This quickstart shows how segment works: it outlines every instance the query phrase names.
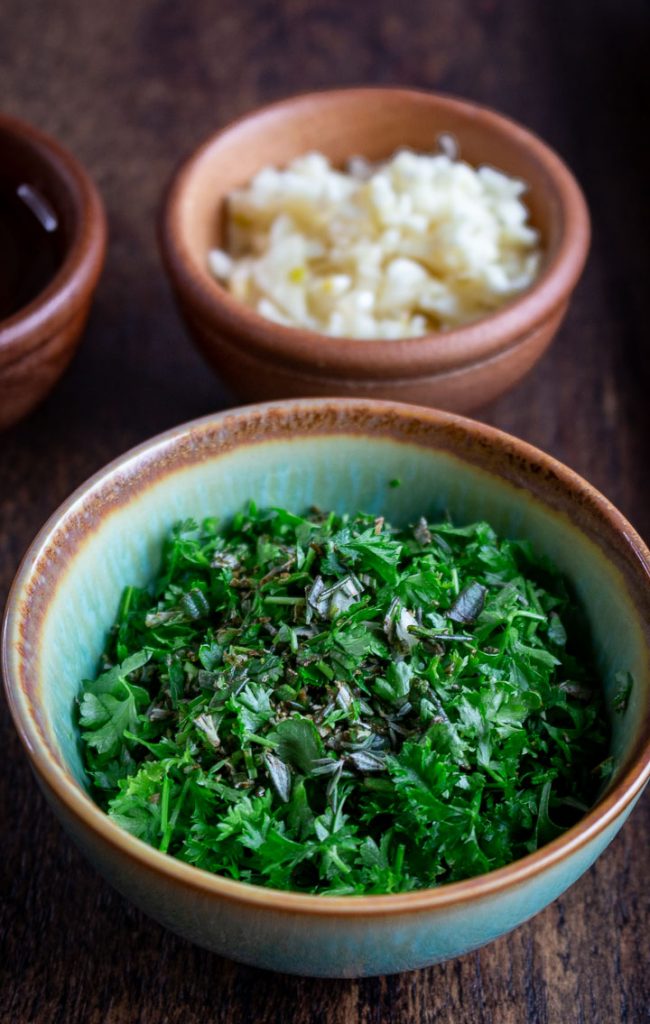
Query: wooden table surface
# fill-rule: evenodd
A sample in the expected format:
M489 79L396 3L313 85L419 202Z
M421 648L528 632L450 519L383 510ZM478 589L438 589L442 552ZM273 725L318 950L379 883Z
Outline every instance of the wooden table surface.
M228 396L194 352L174 310L156 252L154 221L162 189L176 161L210 131L257 104L298 91L344 84L391 83L446 90L493 105L530 126L560 150L585 186L594 221L593 253L563 329L547 357L517 390L479 415L557 455L596 485L649 537L650 373L645 325L647 235L641 232L648 173L636 156L643 98L648 99L646 0L566 0L562 5L511 0L411 0L403 3L290 0L135 0L115 5L84 0L4 0L0 9L0 106L59 137L92 171L107 203L110 231L108 259L86 336L72 367L51 398L30 418L0 437L0 599L4 598L20 556L48 514L82 481L112 457L162 429L229 404ZM196 1022L326 1024L404 1022L609 1024L650 1020L648 857L650 799L647 794L607 853L567 894L528 924L482 950L441 966L396 977L338 982L276 976L219 959L172 936L117 896L81 858L45 808L2 702L0 796L2 904L0 908L0 1022Z

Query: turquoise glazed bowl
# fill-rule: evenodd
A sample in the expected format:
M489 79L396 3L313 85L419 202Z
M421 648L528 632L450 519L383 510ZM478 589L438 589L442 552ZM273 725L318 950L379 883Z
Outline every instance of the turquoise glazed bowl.
M84 485L49 520L26 555L10 594L4 626L3 672L11 710L38 781L55 812L82 851L120 892L173 931L222 955L265 968L306 975L361 976L409 970L462 954L512 929L554 900L592 864L625 822L650 773L650 554L639 537L609 502L567 468L520 441L478 423L426 409L378 401L321 399L259 405L214 415L163 434L114 462ZM210 874L161 854L120 829L89 799L73 712L80 680L93 674L125 582L144 583L155 573L160 541L167 528L180 517L231 514L250 499L302 511L307 505L380 513L399 523L449 512L456 521L486 518L504 535L528 538L567 572L586 608L607 696L611 703L617 671L631 670L635 682L626 712L612 716L614 778L594 808L573 828L535 853L497 871L465 881L399 895L363 897L313 896L259 888Z

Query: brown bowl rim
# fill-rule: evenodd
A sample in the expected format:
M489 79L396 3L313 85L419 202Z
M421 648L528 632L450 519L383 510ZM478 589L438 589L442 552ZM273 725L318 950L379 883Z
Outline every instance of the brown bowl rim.
M587 257L590 240L590 219L584 195L571 171L555 151L529 129L489 107L448 94L407 88L363 86L298 94L248 112L208 136L177 168L166 189L159 216L159 245L163 263L180 300L191 305L193 316L236 338L239 343L271 361L345 378L354 375L367 380L397 376L408 378L462 367L513 346L524 334L528 334L567 301L580 276ZM230 136L255 122L263 123L303 107L345 103L366 97L379 104L388 97L397 97L426 107L446 110L474 118L528 150L542 166L554 191L562 225L560 243L531 287L500 308L470 324L441 333L388 341L375 339L335 338L305 329L276 324L240 302L212 277L206 264L200 267L186 242L182 226L182 206L196 167Z
M641 575L650 595L650 550L620 512L582 477L541 450L496 428L450 413L390 401L334 398L330 399L297 399L255 404L202 417L155 436L118 457L88 479L48 518L24 556L9 593L2 629L2 671L7 699L16 728L37 775L62 803L68 813L92 833L142 868L210 897L219 898L269 911L324 916L372 917L440 909L488 897L535 878L586 845L617 820L641 792L650 774L650 718L647 707L642 729L626 759L627 766L618 781L578 823L550 843L504 867L474 878L401 894L360 896L322 896L267 888L231 880L177 860L153 848L119 828L52 757L43 741L30 698L21 699L21 674L14 674L10 652L13 638L19 636L20 611L39 552L46 550L62 521L103 483L106 488L115 475L123 470L136 475L144 462L191 437L193 458L200 459L197 441L201 435L228 420L241 425L274 410L293 417L329 407L338 414L385 415L406 423L454 431L493 450L506 462L513 457L534 468L585 504L620 537L635 572ZM260 438L244 436L239 443L245 446ZM110 499L102 507L102 516L110 512ZM173 468L170 461L165 461L161 474ZM19 650L18 665L23 661L23 650ZM357 434L369 434L366 425Z
M47 327L48 335L73 317L96 285L104 260L107 242L107 222L103 203L96 185L79 160L55 139L26 121L0 112L0 134L17 136L30 147L47 170L48 176L58 179L68 191L73 209L73 225L71 238L60 266L46 286L37 296L10 316L0 321L0 359L3 365L42 343L42 330Z

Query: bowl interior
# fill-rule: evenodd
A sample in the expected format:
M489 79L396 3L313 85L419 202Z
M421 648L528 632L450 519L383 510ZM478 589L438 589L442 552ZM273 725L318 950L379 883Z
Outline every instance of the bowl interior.
M123 460L70 503L61 518L45 531L26 567L9 624L8 663L17 684L11 697L32 746L44 742L55 762L70 772L82 787L85 783L74 718L75 699L81 679L95 673L107 631L114 618L124 584L145 584L156 571L161 538L172 523L182 517L229 516L252 498L260 505L282 505L299 513L312 504L341 511L361 509L382 514L398 523L412 522L423 514L432 519L449 513L459 524L485 517L503 535L529 539L568 574L586 608L607 696L612 700L619 670L632 671L635 683L626 713L613 715L613 752L619 774L641 742L650 694L648 659L647 569L629 569L635 560L597 511L583 511L580 528L574 518L580 503L564 484L532 467L528 483L523 466L500 440L486 460L484 445L457 423L451 435L443 416L431 414L431 424L418 435L407 417L396 432L393 419L355 423L353 415L333 409L328 425L315 432L311 418L290 419L281 430L270 409L255 424L244 415L217 417L167 435L148 448ZM548 504L539 494L548 489Z
M103 253L105 228L100 203L93 187L80 165L53 140L23 122L0 116L0 151L3 157L0 172L0 188L3 216L0 258L6 259L9 268L0 287L0 341L6 359L10 359L14 350L40 324L38 316L61 314L64 304L79 287L77 277L82 259L86 275L91 264L99 262ZM16 201L18 187L26 188L26 195Z
M25 184L34 189L54 211L58 222L57 232L62 257L71 242L77 228L78 218L78 185L65 162L37 134L23 133L12 124L6 124L0 121L0 148L2 152L2 166L0 177L2 183L14 185Z
M269 108L241 120L205 144L183 178L178 224L185 249L196 270L219 287L207 270L207 252L222 241L223 199L235 188L246 184L259 170L268 165L284 166L294 157L316 149L341 166L350 156L360 155L376 162L387 158L400 148L409 147L421 152L435 151L440 133L452 133L458 141L462 158L475 165L487 163L524 180L530 185L526 200L531 210L532 220L541 232L547 262L551 262L560 242L563 225L556 184L535 149L539 145L529 133L494 113L468 103L412 91L359 89L300 97Z

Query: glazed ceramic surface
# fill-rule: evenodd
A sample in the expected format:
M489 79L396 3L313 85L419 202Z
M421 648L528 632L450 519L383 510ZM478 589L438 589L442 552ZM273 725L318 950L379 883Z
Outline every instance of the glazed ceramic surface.
M84 853L122 893L172 930L225 956L272 969L309 975L356 976L412 969L468 951L513 928L554 899L587 869L623 824L650 773L649 706L650 554L616 509L576 475L533 448L490 428L446 414L388 403L333 400L305 400L226 412L176 429L127 454L83 486L46 524L25 558L9 598L3 641L4 676L12 712L38 779L52 807ZM486 517L503 535L528 538L570 576L587 610L606 693L611 699L618 670L630 670L636 679L627 712L612 717L615 777L598 805L583 821L548 846L506 868L475 879L403 895L364 897L321 897L263 889L211 875L159 853L116 827L88 797L73 712L80 679L93 675L125 583L144 584L155 574L162 535L177 518L215 515L225 518L251 499L262 505L282 505L299 512L310 506L381 513L400 524L448 513L460 523Z
M101 200L93 182L80 164L54 140L22 121L0 114L0 151L2 155L1 175L13 184L24 184L34 188L52 210L58 222L63 252L59 268L40 294L9 317L0 321L0 430L25 415L48 394L68 365L80 340L89 312L94 292L104 261L106 242L106 221Z
M541 357L565 315L568 301L582 270L589 243L589 220L584 198L572 175L556 154L524 128L486 108L446 96L396 88L364 88L310 94L283 101L244 117L207 140L180 168L169 189L162 212L160 238L163 259L184 318L199 348L236 394L252 400L311 394L390 398L464 412L490 401L517 382ZM440 132L455 135L463 158L475 165L487 163L529 183L528 204L543 241L546 258L539 278L529 290L494 314L461 328L420 338L387 341L329 338L301 329L284 327L265 319L230 295L208 272L208 251L221 242L223 203L230 191L248 182L264 165L282 166L298 155L318 149L339 166L355 153L378 162L405 145L421 152L433 152Z

